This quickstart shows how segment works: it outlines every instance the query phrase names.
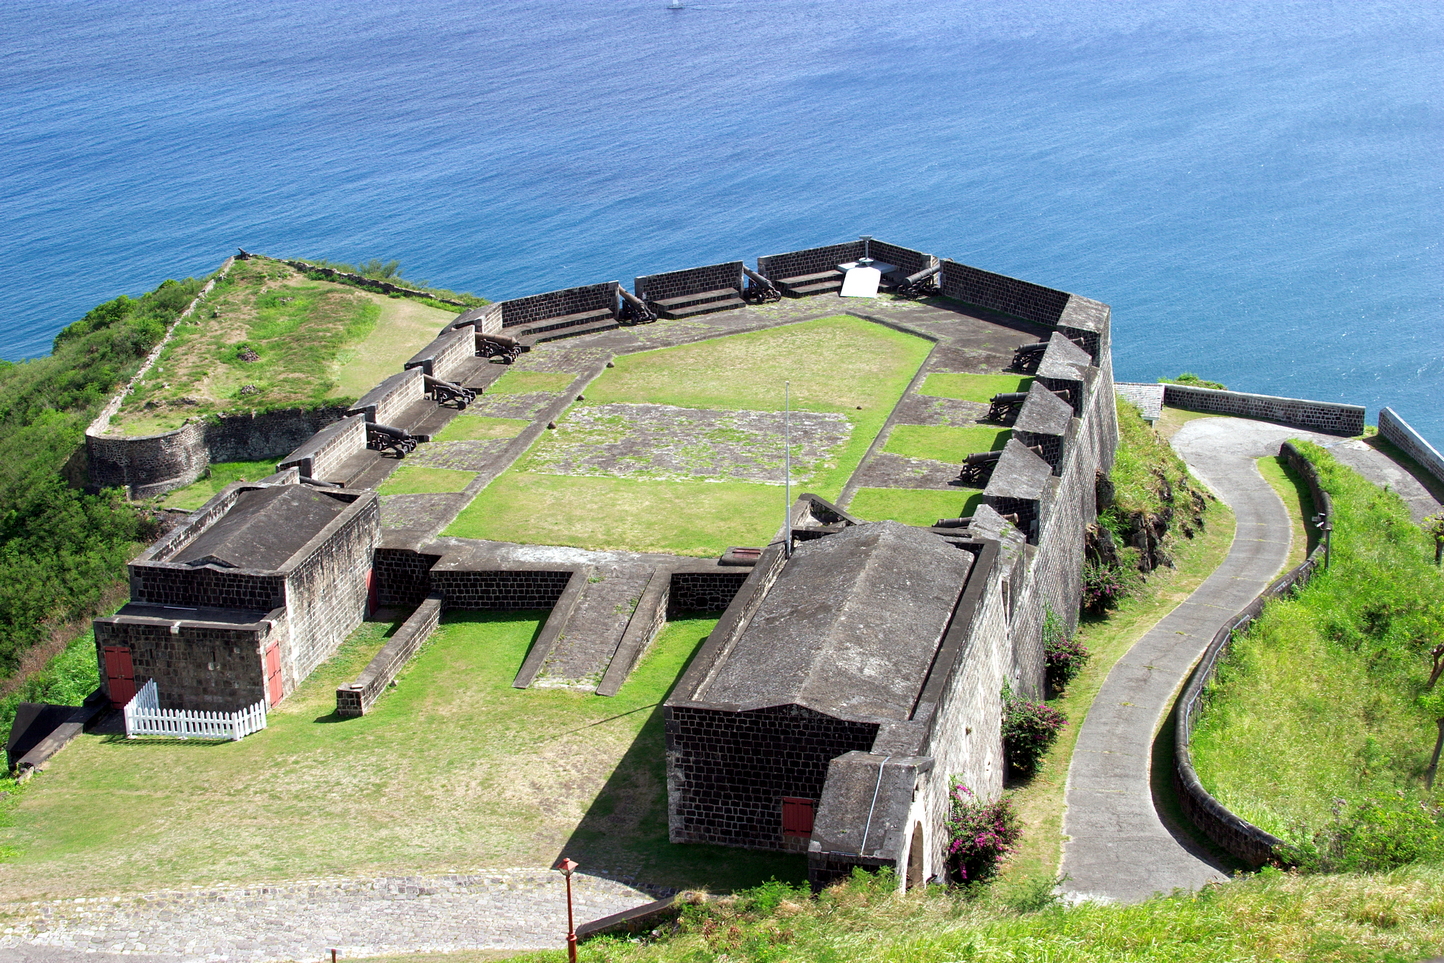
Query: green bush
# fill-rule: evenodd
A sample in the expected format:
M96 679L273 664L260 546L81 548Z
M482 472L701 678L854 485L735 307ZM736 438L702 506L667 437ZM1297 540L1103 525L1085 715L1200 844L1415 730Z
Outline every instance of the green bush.
M1414 862L1444 862L1444 811L1402 793L1379 801L1369 800L1354 805L1340 798L1334 805L1334 820L1323 828L1304 833L1286 848L1286 856L1302 870L1313 872L1383 872Z
M1214 381L1205 380L1191 372L1183 372L1177 378L1171 379L1163 378L1159 379L1160 383L1171 384L1219 390L1226 390L1225 385Z
M1044 703L1032 701L1013 692L1010 686L1005 686L1002 693L1003 703L1002 731L1005 756L1012 772L1027 777L1037 771L1042 758L1055 741L1067 720L1062 714Z

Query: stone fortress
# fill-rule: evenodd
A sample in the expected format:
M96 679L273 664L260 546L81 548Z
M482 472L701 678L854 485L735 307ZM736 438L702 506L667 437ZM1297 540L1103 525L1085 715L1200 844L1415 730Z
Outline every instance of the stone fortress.
M97 656L111 704L119 706L154 679L164 708L230 711L283 699L378 605L413 613L356 681L337 690L338 713L363 715L448 609L551 610L514 685L564 685L614 695L672 613L724 611L665 704L670 839L806 853L816 885L860 867L893 867L908 886L945 874L944 822L954 779L987 798L1002 791L1001 693L1005 685L1036 698L1043 690L1042 624L1049 611L1070 624L1077 618L1086 531L1096 518L1096 481L1111 468L1117 439L1108 305L898 246L867 239L757 259L638 277L631 293L613 281L499 302L461 313L403 367L280 459L271 478L230 486L131 564L131 604L96 624ZM701 558L490 542L441 535L449 523L565 413L616 356L837 315L842 312L931 341L929 356L838 499L842 506L864 484L943 488L935 466L902 465L881 446L892 425L935 424L943 413L1012 427L1005 448L970 459L963 472L983 491L974 513L926 527L862 520L837 504L803 493L768 546ZM378 497L375 491L406 453L417 452L466 406L528 422L517 436L447 454L477 474L461 493ZM149 438L90 440L91 475L144 495L194 479L200 432L183 430ZM927 374L1008 371L1032 376L1028 391L987 404L921 398L917 389ZM909 297L839 300L844 267L867 257L885 262L884 288ZM569 374L561 390L522 397L486 394L510 366ZM1302 403L1337 430L1355 432L1353 407ZM254 451L259 435L230 446Z

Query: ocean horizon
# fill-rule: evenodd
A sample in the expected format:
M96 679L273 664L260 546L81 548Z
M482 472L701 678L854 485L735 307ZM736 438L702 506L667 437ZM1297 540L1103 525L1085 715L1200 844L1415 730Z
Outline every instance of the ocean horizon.
M548 4L195 2L95 5L48 1L10 3L0 13L0 268L8 280L0 356L13 361L47 354L56 332L102 300L146 292L166 278L209 273L236 250L349 262L398 260L406 277L497 299L818 245L869 235L1111 304L1117 379L1146 382L1188 370L1240 390L1366 405L1371 424L1386 405L1444 448L1444 223L1443 6L1399 3L945 2L887 0L846 8L816 0L690 2L675 12L662 0L557 0Z

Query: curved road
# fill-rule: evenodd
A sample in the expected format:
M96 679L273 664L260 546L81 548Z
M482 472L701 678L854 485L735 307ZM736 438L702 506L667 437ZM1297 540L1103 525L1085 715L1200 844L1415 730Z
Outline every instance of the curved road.
M1180 887L1194 889L1227 876L1189 840L1177 836L1166 827L1154 808L1149 779L1152 741L1185 678L1223 623L1250 602L1283 569L1291 541L1291 521L1281 500L1257 470L1255 459L1277 454L1280 443L1295 437L1314 441L1379 484L1389 484L1404 495L1417 515L1436 501L1387 457L1360 442L1240 418L1207 418L1187 423L1171 443L1196 476L1235 511L1238 531L1226 559L1200 587L1141 638L1112 669L1082 725L1068 776L1064 822L1063 893L1068 900L1135 901Z

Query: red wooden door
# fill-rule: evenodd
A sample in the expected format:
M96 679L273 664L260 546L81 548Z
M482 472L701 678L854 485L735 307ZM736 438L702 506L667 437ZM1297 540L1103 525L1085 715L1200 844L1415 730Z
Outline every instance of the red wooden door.
M103 651L108 690L112 706L116 708L122 707L134 697L136 689L131 649L123 646L104 646Z
M810 837L812 833L815 801L807 798L784 797L782 801L783 829L784 836L799 837Z
M264 661L268 704L273 707L279 703L283 696L283 685L281 671L281 661L278 643L273 643L265 650Z
M377 587L375 577L374 569L368 569L366 573L367 604L366 617L369 618L373 616L377 607Z

